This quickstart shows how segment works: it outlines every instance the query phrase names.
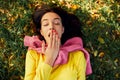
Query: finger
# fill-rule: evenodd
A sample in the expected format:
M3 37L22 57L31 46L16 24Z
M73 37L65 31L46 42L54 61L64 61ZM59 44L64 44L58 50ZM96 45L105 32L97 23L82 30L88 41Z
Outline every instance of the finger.
M51 30L49 40L48 47L51 47L52 43L53 34Z
M56 41L56 36L55 32L53 32L53 36L52 43L52 47L55 47Z
M57 38L57 46L59 50L61 44L59 36Z
M43 39L42 44L42 53L45 53L45 43Z
M58 34L56 32L56 39L55 37L56 41L56 45L55 43L56 47L58 47Z

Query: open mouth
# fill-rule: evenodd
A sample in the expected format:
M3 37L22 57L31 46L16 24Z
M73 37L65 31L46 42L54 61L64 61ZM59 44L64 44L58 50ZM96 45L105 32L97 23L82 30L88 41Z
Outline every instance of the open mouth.
M50 37L50 33L49 32L48 37Z
M54 33L59 34L55 31L57 30L52 30L52 33ZM48 34L48 37L50 37L50 33L51 33L50 31Z

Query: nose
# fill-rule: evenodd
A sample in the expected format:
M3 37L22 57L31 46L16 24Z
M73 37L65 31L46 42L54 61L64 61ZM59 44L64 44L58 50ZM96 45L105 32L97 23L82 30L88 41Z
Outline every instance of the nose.
M54 30L53 26L52 28L51 26L50 30Z
M50 26L50 30L54 30L54 26L51 22Z

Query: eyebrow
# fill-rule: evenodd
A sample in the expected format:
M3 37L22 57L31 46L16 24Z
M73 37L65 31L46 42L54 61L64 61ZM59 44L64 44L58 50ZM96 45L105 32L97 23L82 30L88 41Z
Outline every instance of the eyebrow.
M55 18L52 20L62 20L59 18ZM49 19L44 19L40 22L46 21Z
M62 20L59 18L54 18L54 20Z

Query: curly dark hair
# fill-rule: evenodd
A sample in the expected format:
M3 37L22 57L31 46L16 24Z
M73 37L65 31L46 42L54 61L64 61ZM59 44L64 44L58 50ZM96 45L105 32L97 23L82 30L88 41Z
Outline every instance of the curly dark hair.
M67 40L73 37L82 37L81 27L81 23L78 18L78 17L73 14L71 14L66 11L60 7L54 7L56 6L52 7L51 7L47 5L43 5L41 6L37 6L34 13L33 14L33 23L35 24L36 28L36 32L38 35L40 39L41 40L45 40L43 36L41 35L40 31L41 27L41 23L40 22L43 15L48 12L53 12L57 14L61 17L62 21L62 24L64 28L65 29L61 39L61 44L64 44L66 41Z

